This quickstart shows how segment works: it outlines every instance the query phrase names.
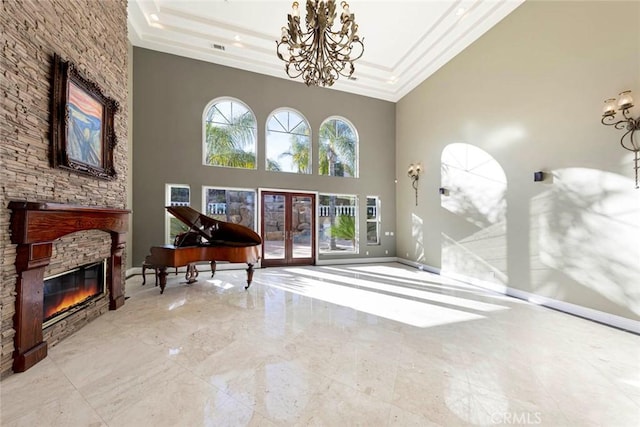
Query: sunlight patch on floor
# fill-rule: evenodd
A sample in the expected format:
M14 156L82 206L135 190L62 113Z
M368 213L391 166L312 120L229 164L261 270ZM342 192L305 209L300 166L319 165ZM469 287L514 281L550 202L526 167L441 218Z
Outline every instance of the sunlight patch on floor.
M210 284L211 284L216 287L221 289L226 290L234 287L234 285L228 282L225 282L221 280L214 279L210 279L205 281Z
M265 285L327 302L402 323L423 328L485 318L480 315L414 300L382 294L366 289L357 289L328 282L310 277L298 277L294 284L284 283L264 282ZM289 270L297 274L318 276L317 272L298 268ZM345 282L344 277L331 275L334 280Z
M329 281L333 281L368 289L374 291L380 291L438 303L457 306L474 310L488 312L507 309L507 307L493 304L480 302L458 297L431 292L425 289L419 289L382 283L379 282L321 272L316 270L312 272L304 269L300 269L295 271L298 275L306 275Z

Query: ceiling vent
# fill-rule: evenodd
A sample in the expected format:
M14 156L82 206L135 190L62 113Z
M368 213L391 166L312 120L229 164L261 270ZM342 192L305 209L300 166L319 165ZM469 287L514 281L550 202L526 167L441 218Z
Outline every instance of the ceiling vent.
M220 44L214 44L216 43L212 44L211 43L211 48L216 49L214 50L224 51L226 50L225 46Z

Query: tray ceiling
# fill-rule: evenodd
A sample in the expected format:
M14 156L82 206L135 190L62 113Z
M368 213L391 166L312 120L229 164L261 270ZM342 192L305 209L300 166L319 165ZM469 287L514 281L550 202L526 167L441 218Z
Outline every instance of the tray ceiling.
M482 35L521 4L525 0L417 0L409 1L351 0L349 4L359 28L360 38L364 37L365 53L355 64L354 81L341 77L331 89L353 93L396 102ZM291 1L203 0L129 0L129 39L133 45L281 78L289 79L284 70L284 63L276 57L276 41L291 9Z

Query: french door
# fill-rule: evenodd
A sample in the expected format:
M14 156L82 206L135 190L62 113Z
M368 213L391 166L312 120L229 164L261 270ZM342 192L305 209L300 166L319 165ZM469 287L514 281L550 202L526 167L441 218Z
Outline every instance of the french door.
M315 194L305 193L297 193L270 191L261 191L261 234L263 241L261 266L311 265L315 263Z

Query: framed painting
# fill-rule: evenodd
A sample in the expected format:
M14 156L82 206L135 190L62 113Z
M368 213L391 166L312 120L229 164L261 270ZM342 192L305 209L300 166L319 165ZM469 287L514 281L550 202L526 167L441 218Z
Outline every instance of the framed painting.
M116 174L113 163L113 152L117 141L114 130L114 116L119 107L118 102L105 96L99 86L83 77L73 63L63 61L60 56L54 54L53 63L51 119L51 134L52 146L51 155L53 167L68 169L83 174L106 180L114 179Z

